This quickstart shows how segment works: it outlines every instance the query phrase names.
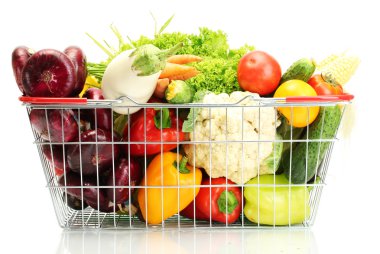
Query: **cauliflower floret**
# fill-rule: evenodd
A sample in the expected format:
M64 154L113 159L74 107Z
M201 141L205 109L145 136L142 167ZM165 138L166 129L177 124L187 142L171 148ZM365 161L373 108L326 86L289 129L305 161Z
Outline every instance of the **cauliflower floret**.
M207 94L203 99L202 103L207 104L235 104L233 105L221 105L203 108L199 110L195 119L194 131L190 133L190 139L194 144L185 145L184 150L188 157L190 164L196 164L193 166L204 168L211 177L220 177L224 176L238 184L243 184L252 178L257 176L260 164L260 170L259 174L274 173L270 167L261 166L261 163L273 153L273 141L276 140L276 128L280 123L277 112L275 108L262 105L255 98L261 98L258 94L247 92L233 92L230 96L224 93L217 95L213 93Z

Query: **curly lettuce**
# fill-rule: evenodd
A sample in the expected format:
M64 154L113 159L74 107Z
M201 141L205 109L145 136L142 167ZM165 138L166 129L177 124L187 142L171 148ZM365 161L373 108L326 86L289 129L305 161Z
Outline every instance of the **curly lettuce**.
M237 78L237 67L238 61L234 59L222 58L205 58L204 60L193 65L201 72L198 75L186 81L190 85L197 91L206 90L210 91L216 93L214 94L225 93L229 94L235 91L240 91L241 89L238 83Z
M147 44L152 44L157 47L161 49L167 49L181 42L185 45L176 54L192 54L204 57L205 56L226 58L228 54L229 46L227 42L227 36L224 32L220 30L214 31L208 28L202 27L204 28L199 28L199 34L187 34L179 32L165 33L160 34L151 39L145 36L141 36L138 40L132 42L133 46L136 47Z

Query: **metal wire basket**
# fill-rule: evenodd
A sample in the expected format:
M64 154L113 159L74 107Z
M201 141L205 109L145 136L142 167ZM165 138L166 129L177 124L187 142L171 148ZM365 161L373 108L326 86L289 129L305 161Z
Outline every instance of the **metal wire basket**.
M325 108L338 107L341 113L337 126L353 96L345 94L338 96L298 97L278 98L259 98L248 96L232 104L187 104L181 105L157 103L139 104L127 98L97 101L80 98L44 98L20 97L26 107L48 187L53 203L59 225L64 228L114 228L135 229L158 228L247 228L270 227L308 227L314 223L330 159L338 128L333 130L333 135L327 138L323 135L328 122L319 127L318 138L311 138L311 124L303 128L300 135L296 134L299 128L293 128L294 109L303 108L309 113L313 107L320 107L320 117L325 118ZM167 108L173 121L174 139L168 140L164 128L158 129L158 139L150 139L146 129L151 122L150 110L154 110L155 114L164 115ZM307 146L303 157L296 160L305 160L305 180L296 184L284 179L291 179L295 172L294 160L297 147L302 143ZM117 107L132 108L141 108L139 112L126 118L111 112ZM187 116L190 111L192 124L197 126L188 134L181 133L183 115ZM308 161L312 160L309 144L318 144L316 168L308 168ZM143 121L137 131L143 139L132 139L134 117L138 114ZM291 110L291 122L282 121L278 112L280 108ZM102 130L104 120L99 114L108 114L109 132L108 139ZM124 120L123 132L117 134L115 122L117 116ZM186 172L176 171L173 177L173 170L180 166L184 154L189 160L184 162ZM285 164L287 177L280 180L282 165L284 155L289 159ZM288 124L287 135L278 136L279 127ZM267 156L270 147L272 156L269 166L262 163ZM140 172L138 180L133 180L135 162ZM167 153L171 154L174 163L165 162ZM124 164L124 173L118 173L121 160ZM155 180L149 179L153 174L151 167L156 167ZM271 122L271 127L263 131L265 122ZM280 152L275 154L275 148L281 146ZM231 220L232 213L238 213L235 219ZM152 146L159 150L151 154ZM162 116L157 124L162 127ZM229 193L236 195L232 201ZM224 179L217 182L212 181L217 178ZM309 178L308 171L314 171ZM287 146L287 156L283 149ZM168 172L164 167L172 167ZM187 182L182 179L187 174ZM135 155L138 147L140 154ZM221 189L218 195L215 189ZM218 121L216 115L222 116ZM236 130L232 135L231 128ZM119 181L122 176L125 182Z

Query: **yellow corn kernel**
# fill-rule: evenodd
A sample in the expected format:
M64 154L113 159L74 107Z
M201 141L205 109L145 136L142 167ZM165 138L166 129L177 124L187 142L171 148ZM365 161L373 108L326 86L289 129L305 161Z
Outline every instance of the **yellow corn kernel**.
M323 60L317 67L321 72L322 76L327 80L334 83L342 85L346 84L355 72L361 60L357 57L348 55L344 53L340 55L332 55Z
M337 59L339 56L335 54L331 54L331 55L324 59L319 63L318 63L316 67L317 67L318 70L321 70L325 68Z

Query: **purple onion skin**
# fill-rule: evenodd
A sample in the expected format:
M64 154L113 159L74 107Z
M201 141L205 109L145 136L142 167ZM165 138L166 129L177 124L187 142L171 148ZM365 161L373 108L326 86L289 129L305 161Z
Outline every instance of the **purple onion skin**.
M65 49L64 52L69 58L72 62L73 63L77 78L77 81L75 85L74 89L72 93L72 96L78 96L81 92L83 90L87 75L87 62L86 57L82 49L76 46L70 46Z
M113 203L108 202L110 201L104 203L100 202L98 207L98 201L92 202L87 201L88 205L94 209L99 211L102 212L106 213L110 213L115 211L116 212L120 210L118 206L115 206L115 210L114 211L114 207Z
M97 130L89 130L82 133L80 137L80 142L94 142L90 144L83 144L69 145L67 155L67 159L69 167L72 171L86 175L97 175L97 173L101 174L111 167L114 160L118 158L120 150L118 145L114 144L102 144L102 142L112 142L112 136L111 132L103 130L98 128ZM114 136L113 141L119 141L121 138Z
M92 129L94 129L99 128L104 130L111 131L112 127L112 110L108 108L98 108L95 110L96 109L85 110L83 111L86 116L89 120L91 124ZM102 90L97 88L90 88L84 93L83 97L94 100L104 100L103 93L102 95ZM96 122L95 124L95 120L96 118Z
M47 160L51 162L52 165L56 168L62 169L63 172L65 167L66 167L66 171L69 170L68 167L67 161L65 161L63 152L64 148L64 145L43 145L42 148L43 153ZM53 150L53 154L52 152Z
M111 200L113 203L120 204L129 199L129 193L133 193L134 189L129 192L129 186L135 186L139 184L143 176L141 168L138 162L134 159L130 157L130 165L128 159L124 158L121 158L115 168L114 175L111 171L107 180L107 186L128 186L126 188L108 188L106 193L109 200Z
M45 140L53 142L65 142L76 141L78 137L78 125L75 114L72 110L68 109L63 110L59 109L47 109L47 111L44 109L33 109L30 113L29 117L33 129ZM48 119L46 119L46 112L47 114ZM62 125L63 127L63 136L62 133Z
M104 100L104 97L101 89L92 87L92 88L87 89L83 96L89 99L98 100Z
M89 205L85 202L87 201L82 201L82 200L74 196L69 194L70 193L63 193L62 198L64 203L71 208L75 210L81 211L79 210L83 210Z
M67 55L62 52L52 49L44 49L39 51L38 51L31 56L22 70L22 82L25 93L27 96L38 97L69 97L72 93L75 87L77 80L76 72L74 65Z
M25 46L19 46L14 49L12 53L12 67L15 79L17 84L20 91L24 94L24 88L22 82L22 71L27 62L34 52L29 48Z
M103 206L108 206L109 200L107 199L103 189L98 187L96 183L97 183L96 178L92 177L82 177L83 183L81 185L81 179L79 174L73 172L69 172L62 176L58 179L58 184L63 187L68 187L65 191L69 194L81 200L83 200L88 204L97 204L99 198L99 203ZM82 188L76 188L83 186L83 196L82 193ZM70 187L77 187L75 188L68 188Z

